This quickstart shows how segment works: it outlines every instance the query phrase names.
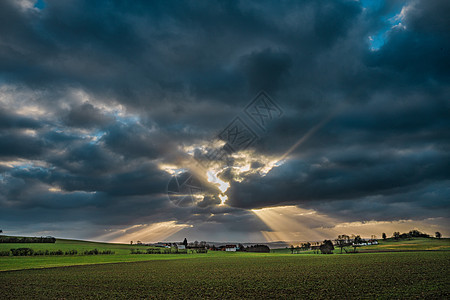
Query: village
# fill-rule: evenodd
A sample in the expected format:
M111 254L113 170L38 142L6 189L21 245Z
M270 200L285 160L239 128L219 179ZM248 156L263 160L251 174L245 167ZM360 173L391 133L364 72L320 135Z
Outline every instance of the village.
M223 243L200 241L188 242L186 237L183 242L169 242L147 243L143 243L142 241L130 242L131 245L147 246L161 248L180 250L185 250L190 249L199 252L205 251L246 252L271 253L271 249L269 245L261 244ZM340 248L347 252L348 252L344 247L353 247L353 252L356 252L356 248L358 247L374 245L378 245L378 241L374 235L369 239L363 239L359 236L339 235L337 239L333 240L316 241L300 243L294 247L293 243L290 247L286 246L285 249L290 249L292 254L297 254L303 251L314 251L314 253L330 254L336 248Z

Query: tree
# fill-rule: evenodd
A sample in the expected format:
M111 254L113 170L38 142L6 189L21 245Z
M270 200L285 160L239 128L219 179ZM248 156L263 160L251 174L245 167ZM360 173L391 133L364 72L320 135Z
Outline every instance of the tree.
M311 243L307 242L306 243L302 243L301 245L301 249L304 250L309 250L311 247Z
M185 238L183 242L183 244L186 248L188 244L188 243L187 239Z
M387 236L386 237L386 233L382 233L382 236L383 240L386 240Z
M324 240L323 244L319 247L320 250L322 254L333 254L334 247L332 241L330 240Z
M354 239L354 244L361 244L362 243L362 239L358 234Z
M133 241L130 241L130 245L133 245Z
M398 232L394 232L393 235L394 239L398 240L400 237L400 233Z
M343 248L350 245L350 237L347 235L339 235L337 239L334 241L336 241L336 245L340 248L340 251L342 255Z
M294 249L294 245L292 245L290 246L291 254L293 254L295 247Z
M441 238L441 233L439 232L435 232L435 237L439 239Z

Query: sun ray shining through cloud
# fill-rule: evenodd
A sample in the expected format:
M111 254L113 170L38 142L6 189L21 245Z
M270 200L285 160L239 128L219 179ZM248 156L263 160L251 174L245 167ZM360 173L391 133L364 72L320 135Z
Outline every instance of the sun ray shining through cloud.
M179 238L186 230L178 230L187 224L194 224L196 237L204 239L238 239L299 240L332 238L342 233L379 234L384 231L419 229L449 234L450 155L449 78L449 0L374 1L312 0L285 2L238 1L226 6L211 0L199 5L191 1L131 2L125 6L116 1L98 0L94 8L91 1L3 0L0 4L0 20L9 26L0 26L0 208L1 230L26 235L42 233L81 239L108 233L105 239L125 238L158 239L174 231Z
M151 224L135 225L126 228L113 231L95 238L96 240L112 242L113 243L130 243L130 241L158 242L164 240L168 238L172 235L183 229L192 226L185 224L177 224L176 221L166 221L168 222L163 222Z

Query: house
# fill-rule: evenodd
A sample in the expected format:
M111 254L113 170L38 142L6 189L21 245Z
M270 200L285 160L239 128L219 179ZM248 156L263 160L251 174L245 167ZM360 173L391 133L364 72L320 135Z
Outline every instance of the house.
M185 250L186 248L184 244L177 244L177 248L180 250Z
M224 251L231 252L236 252L237 250L237 245L225 245L224 249L226 250Z

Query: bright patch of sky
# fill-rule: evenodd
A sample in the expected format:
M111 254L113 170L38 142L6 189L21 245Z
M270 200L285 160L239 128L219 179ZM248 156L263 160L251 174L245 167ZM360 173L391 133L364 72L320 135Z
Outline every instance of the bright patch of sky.
M407 6L403 3L394 7L391 12L379 18L383 25L380 29L368 37L370 51L378 51L386 42L389 37L389 33L396 28L405 28L401 23L404 17L404 12ZM361 0L362 5L367 11L367 13L375 12L383 7L383 1L379 1Z
M34 5L34 7L40 10L44 9L46 7L46 3L42 0L37 0Z

